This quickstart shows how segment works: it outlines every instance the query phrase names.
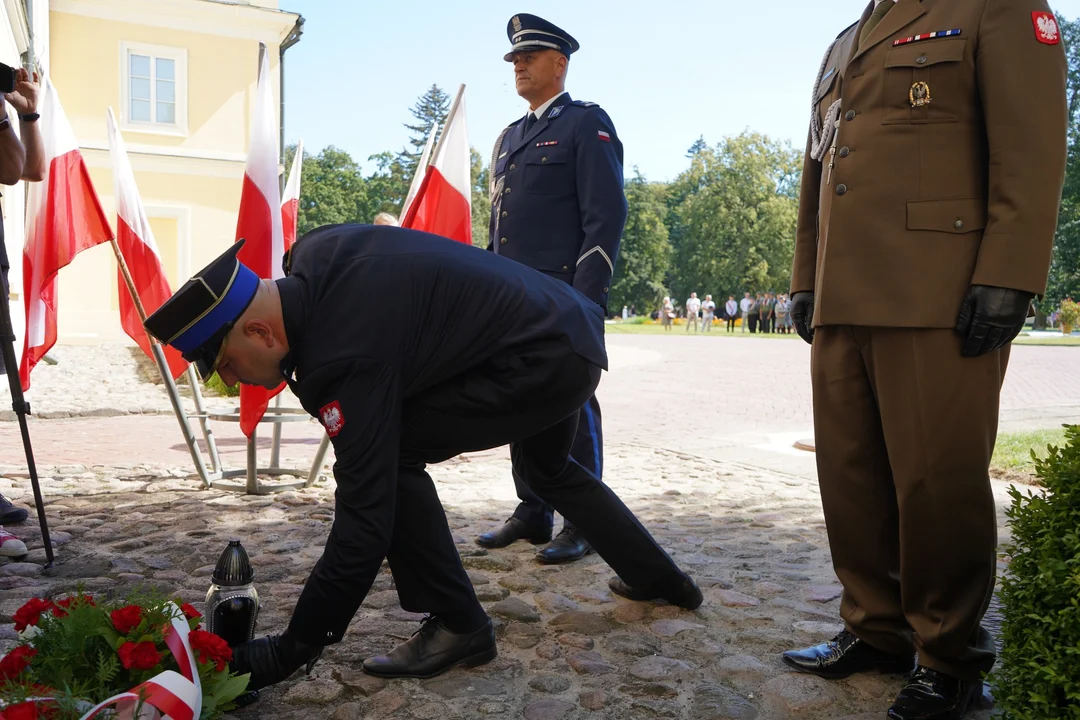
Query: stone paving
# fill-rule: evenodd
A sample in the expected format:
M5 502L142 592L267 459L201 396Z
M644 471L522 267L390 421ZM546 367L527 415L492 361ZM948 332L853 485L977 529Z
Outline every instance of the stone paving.
M838 585L832 571L811 456L791 450L786 438L808 433L805 346L794 342L692 338L612 337L612 370L601 389L607 442L606 479L670 552L704 587L707 602L696 611L614 598L606 589L611 570L596 556L562 568L540 566L525 543L489 553L472 543L477 534L501 522L515 505L505 449L466 456L431 468L457 543L481 599L497 622L500 656L494 663L474 670L455 670L435 680L386 682L361 675L360 660L393 647L414 632L420 617L401 610L385 567L342 642L328 649L310 678L299 677L264 692L258 704L234 714L236 718L525 718L529 720L609 718L771 719L881 718L903 679L865 675L836 683L787 672L777 657L782 650L828 638L837 630ZM35 373L36 406L44 413L60 393L70 396L65 412L78 416L108 407L116 417L38 419L31 423L57 556L55 568L43 569L44 552L36 523L8 527L32 548L24 562L0 565L0 653L14 642L10 615L31 595L53 596L79 587L110 596L149 583L201 606L213 563L229 538L240 537L252 556L263 605L259 633L281 632L333 521L333 480L302 490L257 497L199 489L172 417L128 414L154 411L164 391L125 374L116 349L96 351L79 371L92 375L94 366L112 368L113 390L86 400L61 377L67 361L46 369L57 376L52 388ZM1080 390L1062 382L1042 404L1009 384L1052 382L1028 376L1061 363L1068 348L1018 348L1003 401L1003 419L1014 410L1051 426L1080 401ZM0 492L24 504L32 502L14 423L0 423ZM285 462L303 467L319 442L318 425L299 423L286 431ZM243 463L243 440L228 426L215 427L227 464ZM730 376L748 362L782 369L759 387ZM1004 499L1005 485L995 482L995 494Z

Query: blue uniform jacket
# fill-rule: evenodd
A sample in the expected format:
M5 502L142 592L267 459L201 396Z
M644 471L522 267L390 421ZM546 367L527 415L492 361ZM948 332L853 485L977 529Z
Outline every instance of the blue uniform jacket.
M488 249L568 283L606 311L608 295L628 208L623 189L623 149L609 117L597 104L572 100L567 93L558 98L525 135L525 117L513 124L504 133L492 159L492 211Z

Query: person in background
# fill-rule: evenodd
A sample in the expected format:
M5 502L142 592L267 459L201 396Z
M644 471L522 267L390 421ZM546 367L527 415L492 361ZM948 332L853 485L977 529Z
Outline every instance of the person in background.
M738 304L735 300L733 295L730 295L725 305L725 316L728 333L733 333L736 321L739 314L739 308Z
M749 317L750 309L753 304L753 300L749 292L745 292L743 298L740 302L741 318L742 322L741 324L742 332L747 333L749 326Z
M661 323L666 332L672 330L672 325L675 314L675 309L669 297L664 297L660 311L660 315Z
M789 303L785 294L779 294L774 306L775 322L775 332L782 334L788 334L790 326Z
M712 296L707 294L704 302L702 305L702 332L708 332L711 330L711 326L714 320L716 304L712 299Z
M757 293L755 297L751 300L748 312L749 332L755 334L760 323L760 316L763 297L761 293Z
M399 226L399 221L395 216L386 212L380 212L375 216L373 225L392 226Z
M687 322L686 332L689 332L692 325L696 333L698 331L699 317L699 313L701 309L701 300L697 297L696 292L692 292L686 303L685 309Z
M7 103L0 103L0 183L13 186L20 181L39 182L44 179L46 170L44 143L37 122L39 118L37 107L39 87L37 72L31 77L26 69L15 70L15 89L3 96ZM24 522L30 514L27 509L17 506L0 494L0 526ZM0 527L0 556L16 557L26 555L27 549L23 542ZM4 242L2 218L0 221L0 301L9 303L8 273L9 263ZM9 105L18 117L19 133L15 132L8 110ZM0 354L0 376L6 376L7 370Z

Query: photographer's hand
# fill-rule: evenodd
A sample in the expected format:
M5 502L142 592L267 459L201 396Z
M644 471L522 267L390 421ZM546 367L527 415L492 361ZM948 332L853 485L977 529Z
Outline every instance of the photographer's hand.
M35 71L32 82L27 70L21 68L16 71L16 85L14 91L10 93L5 93L5 98L12 106L20 116L35 113L37 108L39 88L38 81L38 75Z

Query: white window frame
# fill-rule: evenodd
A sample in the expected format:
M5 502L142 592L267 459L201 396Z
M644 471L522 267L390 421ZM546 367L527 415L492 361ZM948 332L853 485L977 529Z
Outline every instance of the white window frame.
M120 47L121 129L133 132L180 137L188 137L188 92L187 49L183 48L122 41ZM175 64L175 124L133 121L130 116L130 58L132 54L151 56L151 66L157 58L173 60ZM151 112L157 112L151 99ZM154 91L154 83L152 79L151 84L152 99Z

